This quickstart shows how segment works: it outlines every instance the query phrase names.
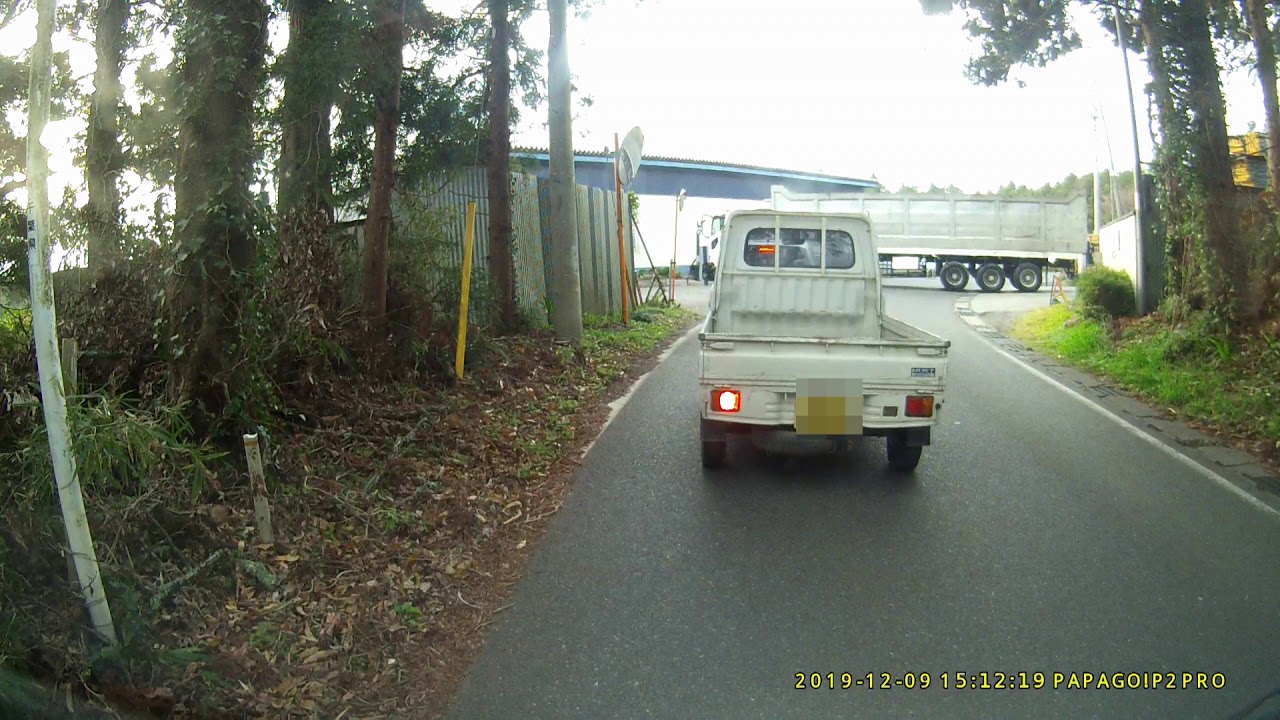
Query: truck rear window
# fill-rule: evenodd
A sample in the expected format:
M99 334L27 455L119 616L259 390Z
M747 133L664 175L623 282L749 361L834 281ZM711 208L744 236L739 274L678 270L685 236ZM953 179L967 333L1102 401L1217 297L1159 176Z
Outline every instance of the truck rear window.
M775 242L775 229L771 227L757 227L747 233L744 249L744 258L749 266L774 268L775 252L779 268L795 268L818 269L822 267L820 230L813 229L781 228L781 244ZM829 229L826 233L826 268L831 269L851 269L855 263L853 239L847 231Z

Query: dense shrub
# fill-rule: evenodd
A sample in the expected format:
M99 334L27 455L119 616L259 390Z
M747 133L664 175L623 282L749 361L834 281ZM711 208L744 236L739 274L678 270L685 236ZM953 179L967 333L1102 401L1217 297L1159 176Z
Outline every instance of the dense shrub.
M1131 279L1125 271L1098 266L1094 266L1079 275L1077 283L1077 301L1083 315L1091 319L1104 320L1135 315L1136 310L1135 297Z

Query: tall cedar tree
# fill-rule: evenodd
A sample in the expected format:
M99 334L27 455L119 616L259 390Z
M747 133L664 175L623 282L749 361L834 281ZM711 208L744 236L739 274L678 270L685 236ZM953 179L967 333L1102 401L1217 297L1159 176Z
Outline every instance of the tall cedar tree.
M255 204L249 187L254 177L254 101L257 97L267 41L267 8L263 0L187 0L184 20L177 35L180 88L179 152L175 180L177 267L169 294L171 331L175 341L170 368L170 393L177 401L194 401L193 418L203 430L226 410L237 381L240 323L246 291L245 275L255 260L257 249Z
M1191 91L1188 100L1190 122L1187 135L1189 159L1205 194L1205 212L1203 242L1211 265L1209 297L1220 317L1230 325L1236 325L1241 319L1242 295L1246 290L1246 258L1237 249L1239 216L1227 136L1225 102L1221 84L1221 71L1214 45L1208 5L1204 0L1181 0L1167 3L1168 13L1166 21L1173 29L1168 38L1182 47L1185 59L1181 70Z
M391 203L395 180L396 141L400 115L400 87L403 70L405 0L380 0L376 9L371 72L375 110L374 128L375 132L373 170L370 184L363 267L363 295L365 318L374 333L384 332L386 327L388 254L388 241L391 223Z
M89 107L85 157L85 171L88 188L88 199L84 217L88 234L88 258L92 271L98 272L116 262L122 254L121 199L118 178L124 166L120 137L120 117L122 90L121 74L126 42L126 27L130 13L130 0L98 0L94 43L97 64L94 76L94 89Z
M282 217L298 213L332 222L333 218L331 115L342 74L332 71L340 27L334 0L288 0L290 39L283 58L284 94L281 107L282 129L281 163L279 173L279 209Z
M515 296L510 167L510 107L511 103L510 30L509 0L487 0L492 31L489 53L489 84L488 111L489 126L488 181L490 247L489 267L497 302L499 327L502 332L514 332L518 320Z

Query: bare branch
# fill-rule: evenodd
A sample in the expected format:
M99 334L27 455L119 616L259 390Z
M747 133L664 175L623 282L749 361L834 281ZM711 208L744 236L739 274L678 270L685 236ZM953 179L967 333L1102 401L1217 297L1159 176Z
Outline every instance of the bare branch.
M26 179L15 179L7 182L0 186L0 198L3 198L13 192L26 186Z
M24 0L9 0L5 3L4 16L0 20L0 29L2 29L11 23L25 8L25 4Z

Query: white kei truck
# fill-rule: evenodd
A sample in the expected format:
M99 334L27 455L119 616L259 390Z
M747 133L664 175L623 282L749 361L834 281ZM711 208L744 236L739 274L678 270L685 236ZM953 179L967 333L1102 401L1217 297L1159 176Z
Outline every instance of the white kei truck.
M796 436L828 440L836 447L865 436L886 438L888 465L894 472L914 472L943 406L947 356L951 343L886 315L877 251L871 223L865 215L807 212L784 212L764 209L729 213L723 229L719 266L708 315L700 332L699 378L701 405L700 441L703 467L714 470L726 463L728 436L736 434Z

